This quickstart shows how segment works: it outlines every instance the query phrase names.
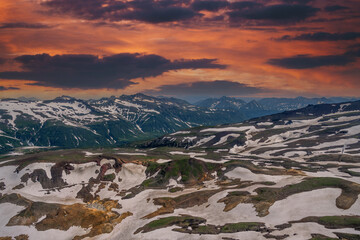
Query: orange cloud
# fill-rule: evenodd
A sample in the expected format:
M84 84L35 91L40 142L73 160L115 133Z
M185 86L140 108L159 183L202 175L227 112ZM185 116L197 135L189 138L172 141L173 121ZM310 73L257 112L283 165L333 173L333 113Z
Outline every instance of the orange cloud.
M0 24L17 23L11 27L0 29L0 59L6 59L6 63L0 64L0 72L9 71L22 71L21 66L13 60L16 56L46 53L50 55L77 54L88 54L103 57L121 53L157 54L169 60L184 59L217 59L217 63L227 65L226 69L177 70L165 73L156 77L138 78L132 80L137 83L124 89L110 90L101 87L96 91L90 90L64 89L26 85L23 81L0 79L0 85L7 87L15 86L21 89L17 91L1 91L2 97L36 94L45 97L62 94L89 96L96 94L100 96L124 93L132 93L155 89L165 85L223 80L245 84L249 86L271 90L270 94L285 94L292 93L322 95L359 95L360 89L358 78L359 61L355 60L343 66L324 66L308 69L288 69L268 64L269 59L284 59L300 55L318 56L339 55L353 51L355 55L359 50L360 38L338 41L275 41L285 35L294 36L301 34L321 32L336 33L359 32L359 18L353 15L360 10L358 1L350 1L346 3L349 8L330 13L324 10L328 4L324 1L316 0L309 6L318 9L314 16L286 24L258 25L249 25L249 20L253 24L255 20L249 16L241 27L231 27L227 21L226 11L230 11L223 7L216 12L209 12L201 8L202 18L196 17L167 23L154 23L137 19L127 19L115 22L106 18L91 19L73 14L48 14L49 9L38 1L0 0ZM226 19L206 20L221 15ZM346 4L339 0L337 4ZM40 24L47 26L42 28Z

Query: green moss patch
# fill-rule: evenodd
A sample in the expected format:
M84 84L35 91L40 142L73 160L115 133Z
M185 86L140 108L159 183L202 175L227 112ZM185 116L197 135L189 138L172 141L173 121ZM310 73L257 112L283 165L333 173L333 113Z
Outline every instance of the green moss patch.
M113 181L115 178L116 176L113 172L112 174L108 174L103 176L103 181Z
M233 192L224 198L219 200L219 202L224 202L226 205L224 210L230 210L240 203L253 203L259 216L266 216L271 205L272 205L277 201L282 200L292 195L299 193L315 190L326 188L338 188L342 189L342 193L336 200L336 207L343 209L349 209L356 201L360 192L360 185L349 181L338 178L325 177L323 178L308 178L299 183L285 186L281 188L273 188L265 187L257 188L255 191L258 195L251 195L242 193L240 194Z
M196 217L185 215L180 216L173 216L159 219L155 220L136 230L135 234L140 232L144 233L156 230L156 229L165 228L171 226L176 226L181 228L174 228L173 231L185 233L196 234L212 234L229 233L233 233L245 231L258 231L262 232L266 230L264 223L250 222L228 223L224 225L218 226L209 224L205 224L206 220L203 218Z
M294 221L290 223L303 222L315 222L324 226L327 228L331 229L350 228L354 228L360 230L360 216L326 216L322 217L307 217L299 221Z
M156 230L157 229L164 228L175 225L180 226L185 226L185 227L193 225L198 225L202 223L206 222L206 220L202 218L189 216L187 215L183 215L185 216L174 216L163 218L161 218L157 220L155 220L136 230L134 234L136 234L140 232L144 233Z

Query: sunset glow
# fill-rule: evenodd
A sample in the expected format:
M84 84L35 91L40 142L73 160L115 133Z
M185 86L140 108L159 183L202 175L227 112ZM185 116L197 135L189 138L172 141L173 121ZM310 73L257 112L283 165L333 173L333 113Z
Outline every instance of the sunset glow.
M0 94L2 98L24 96L42 98L50 98L64 94L85 98L137 93L142 92L150 94L183 97L201 95L196 87L210 90L208 95L248 97L281 96L350 96L359 97L360 89L360 3L356 0L341 1L311 0L307 1L287 0L272 1L188 0L135 0L131 1L101 0L44 0L0 0ZM216 95L211 89L217 83Z

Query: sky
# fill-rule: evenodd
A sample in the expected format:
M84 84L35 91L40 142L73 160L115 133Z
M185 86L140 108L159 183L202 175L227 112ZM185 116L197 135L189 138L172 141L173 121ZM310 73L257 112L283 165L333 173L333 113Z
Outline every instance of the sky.
M186 99L227 96L242 97L254 97L339 96L360 97L360 0L258 0L246 1L224 0L40 0L0 0L0 98L18 97L22 96L47 99L62 95L68 95L81 98L97 98L115 95L142 93L153 95L170 96Z

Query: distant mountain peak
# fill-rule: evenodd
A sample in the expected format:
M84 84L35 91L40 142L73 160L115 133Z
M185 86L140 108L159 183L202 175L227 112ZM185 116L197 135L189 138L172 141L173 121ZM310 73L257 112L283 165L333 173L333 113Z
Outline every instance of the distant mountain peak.
M19 97L18 99L19 101L28 102L35 102L40 100L34 97Z
M215 109L221 109L230 110L239 111L242 106L246 104L246 102L240 99L224 96L220 98L212 98L206 99L202 101L195 103L195 105L202 107L210 108Z
M221 109L215 110L204 109L175 98L158 98L141 94L125 95L94 100L82 100L67 96L63 96L50 100L35 102L24 102L12 99L0 101L0 153L14 148L31 144L37 146L56 146L68 148L81 147L121 146L128 142L162 135L183 129L199 126L239 122L245 119L244 115L237 111L229 111Z
M74 101L79 100L75 98L70 96L64 95L60 96L55 98L56 99L50 100L55 102L58 101Z

